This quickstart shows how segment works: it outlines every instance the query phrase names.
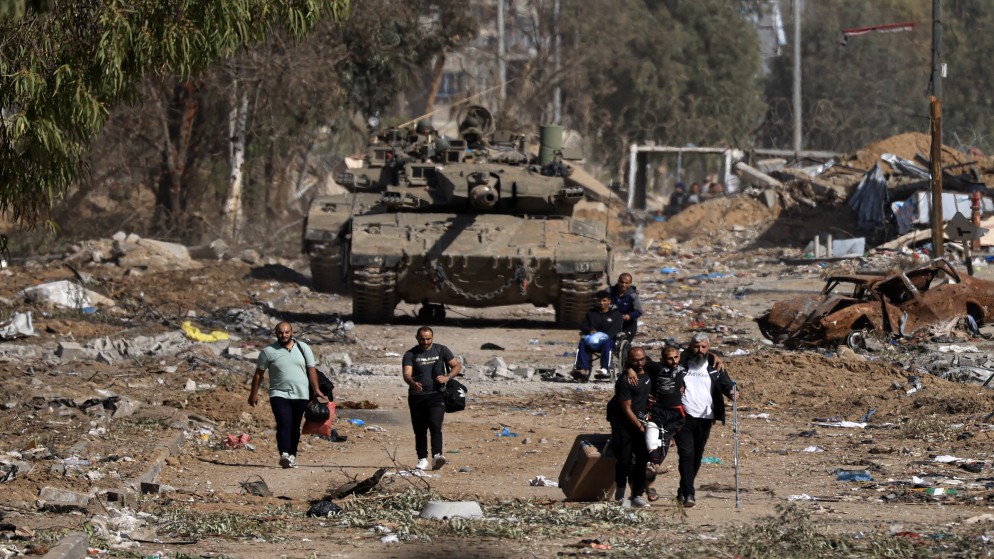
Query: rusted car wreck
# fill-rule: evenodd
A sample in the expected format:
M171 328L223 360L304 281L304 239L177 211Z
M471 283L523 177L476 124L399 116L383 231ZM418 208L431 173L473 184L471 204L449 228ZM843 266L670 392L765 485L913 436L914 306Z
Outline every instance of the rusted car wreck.
M990 321L994 308L994 282L977 279L968 275L961 275L945 259L938 259L925 266L896 274L873 274L841 275L829 277L820 295L804 296L776 303L767 313L755 319L764 336L787 347L824 346L845 343L851 347L860 347L869 332L894 337L913 337L929 326L945 324L963 318L976 327Z

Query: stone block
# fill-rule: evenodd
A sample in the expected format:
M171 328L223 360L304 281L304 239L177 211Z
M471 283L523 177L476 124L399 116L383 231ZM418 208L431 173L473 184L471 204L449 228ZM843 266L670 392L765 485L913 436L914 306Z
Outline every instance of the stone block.
M85 508L88 504L90 499L89 495L61 489L49 486L45 486L39 492L39 498L48 504L60 506L71 506Z

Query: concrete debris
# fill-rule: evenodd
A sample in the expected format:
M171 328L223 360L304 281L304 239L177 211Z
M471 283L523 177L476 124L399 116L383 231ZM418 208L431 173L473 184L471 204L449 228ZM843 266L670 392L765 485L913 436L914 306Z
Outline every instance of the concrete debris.
M483 365L485 374L490 377L495 378L510 378L511 376L508 367L503 358L496 356L489 360Z

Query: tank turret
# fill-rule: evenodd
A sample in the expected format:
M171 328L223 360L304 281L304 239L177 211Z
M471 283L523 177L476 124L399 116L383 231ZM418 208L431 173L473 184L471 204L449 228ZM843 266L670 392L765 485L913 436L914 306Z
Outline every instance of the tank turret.
M481 106L470 106L458 118L460 138L444 138L420 121L408 134L394 130L379 135L375 150L372 145L362 174L353 171L350 183L367 191L323 206L312 204L305 239L313 239L309 251L315 288L352 292L354 322L390 322L398 302L422 303L421 319L441 318L445 305L480 307L526 303L555 307L557 326L577 328L611 266L610 248L603 225L572 219L573 208L585 196L583 188L569 183L570 169L559 155L543 165L525 153L523 135L507 135L499 140L491 113ZM332 234L312 230L312 218L324 228L339 228Z

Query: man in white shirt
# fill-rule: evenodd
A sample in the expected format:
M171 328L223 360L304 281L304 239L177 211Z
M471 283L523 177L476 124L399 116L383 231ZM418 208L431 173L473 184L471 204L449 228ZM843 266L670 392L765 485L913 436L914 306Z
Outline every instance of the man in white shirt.
M738 395L734 384L723 367L719 370L715 356L709 352L710 342L706 333L695 333L691 339L689 347L682 357L680 365L686 369L684 378L685 388L681 401L686 415L684 426L675 436L679 459L680 485L677 498L686 507L692 507L696 505L695 479L700 467L712 425L717 421L725 422L725 410L724 397L735 399Z

